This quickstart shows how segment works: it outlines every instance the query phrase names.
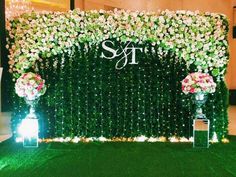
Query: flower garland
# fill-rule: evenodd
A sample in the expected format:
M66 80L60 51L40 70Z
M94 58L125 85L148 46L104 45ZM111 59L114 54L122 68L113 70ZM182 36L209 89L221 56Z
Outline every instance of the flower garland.
M193 141L193 137L190 137L189 139L185 137L178 137L174 136L167 138L162 136L160 137L153 137L147 138L149 137L142 136L131 138L119 137L117 138L115 137L111 139L108 139L102 136L97 138L95 137L88 137L90 138L82 137L73 137L75 138L67 137L63 138L63 137L54 138L44 139L40 139L39 142L51 143L52 142L62 142L69 143L67 142L73 143L77 143L81 142L85 143L94 142L148 142L152 143L159 142L168 142L175 143L179 142L184 143L192 143ZM229 140L226 138L224 138L220 141L223 143L229 143ZM16 137L16 142L21 142L23 141L22 138L18 137L17 139ZM220 142L217 140L216 142L213 138L209 141L212 143L216 143Z
M194 72L196 73L191 73L185 77L186 78L182 80L182 90L185 94L192 93L202 92L207 93L214 93L216 88L216 84L213 79L209 74L205 73Z
M17 80L15 84L15 89L16 93L19 97L23 97L27 99L28 100L33 100L37 99L37 98L45 93L46 89L45 82L41 77L40 75L30 72L28 73L22 74Z
M26 72L30 69L34 69L35 61L42 61L43 59L63 53L73 53L74 47L78 46L82 43L87 43L90 45L97 44L109 38L113 38L119 41L124 42L130 41L141 44L147 42L151 43L159 49L164 51L173 50L178 58L185 60L186 64L189 71L192 65L195 71L209 73L219 79L223 77L226 71L226 67L228 62L228 44L227 39L228 23L225 15L210 13L205 13L185 11L169 11L167 10L156 13L150 12L136 12L121 10L109 11L99 10L86 11L74 10L66 13L52 12L51 13L39 14L35 12L30 14L25 14L16 19L11 20L7 24L8 35L7 42L7 47L9 50L9 63L10 67L9 72L13 73L14 78L18 78L21 74Z

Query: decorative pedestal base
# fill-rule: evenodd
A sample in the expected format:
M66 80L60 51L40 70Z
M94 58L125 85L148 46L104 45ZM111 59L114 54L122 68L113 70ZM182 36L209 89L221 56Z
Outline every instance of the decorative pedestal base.
M38 147L38 137L24 137L23 142L23 147L36 148Z
M30 106L30 110L28 116L27 114L26 118L22 120L19 130L21 135L22 135L23 141L23 147L38 147L38 138L39 126L37 117L35 113L35 107L38 101L39 100L26 100L26 103Z
M21 132L23 139L23 146L26 147L38 147L38 119L29 118L25 118L22 122L21 127Z
M193 137L194 139L193 143L193 147L204 148L208 148L209 146L209 131L210 121L207 119L194 119L193 130Z

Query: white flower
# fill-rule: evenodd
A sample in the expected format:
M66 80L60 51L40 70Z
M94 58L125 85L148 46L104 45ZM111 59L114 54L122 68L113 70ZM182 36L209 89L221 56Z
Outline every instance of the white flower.
M74 46L78 46L82 41L91 44L96 44L110 37L116 38L124 42L131 40L134 35L135 37L133 41L137 43L141 43L148 41L161 41L163 45L163 50L176 49L176 55L181 56L186 63L187 67L193 65L200 71L204 70L210 72L214 69L220 70L216 75L223 75L226 66L228 62L228 47L226 25L226 16L220 14L210 13L203 14L198 11L193 12L189 11L172 11L166 10L158 13L140 12L136 12L121 10L115 10L114 12L101 10L84 11L76 10L67 13L53 12L49 17L47 13L42 14L38 14L31 20L26 16L22 16L18 19L6 22L9 35L7 41L7 47L9 50L10 70L16 79L22 73L29 69L33 69L35 62L39 60L39 54L45 53L48 57L54 55L66 52L71 55ZM205 68L204 60L213 62L212 66ZM198 65L195 65L194 59L199 58ZM121 38L122 34L126 34L126 38ZM160 55L165 55L163 51ZM201 52L201 55L197 55Z
M143 136L136 137L135 136L134 141L139 142L143 142L147 140L148 138L142 135Z
M171 142L179 142L179 139L177 137L173 136L174 137L170 137L169 140Z
M104 137L102 136L97 139L102 142L104 142L108 140Z
M158 138L151 137L146 141L151 142L158 142Z
M75 136L72 140L73 143L78 143L80 140L80 138L76 136L76 138Z

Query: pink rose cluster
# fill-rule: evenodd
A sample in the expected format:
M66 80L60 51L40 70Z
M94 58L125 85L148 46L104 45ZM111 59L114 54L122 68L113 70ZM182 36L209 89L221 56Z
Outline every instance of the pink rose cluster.
M185 94L192 93L202 92L207 93L214 93L216 88L216 84L213 79L210 75L206 73L194 72L195 73L191 73L185 77L186 78L182 80L182 90Z
M42 79L40 75L30 72L29 73L25 73L20 76L17 80L15 84L15 89L16 93L19 97L23 97L28 100L34 100L38 98L40 96L44 94L46 90L45 82L46 81Z

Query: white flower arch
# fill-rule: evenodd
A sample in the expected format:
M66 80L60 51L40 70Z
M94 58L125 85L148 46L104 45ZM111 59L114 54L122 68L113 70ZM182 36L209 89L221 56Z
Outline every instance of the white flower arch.
M23 73L32 68L37 60L42 62L42 58L50 57L65 52L71 53L74 46L78 46L82 43L97 44L108 38L115 38L123 42L131 41L139 43L150 42L154 45L160 45L163 49L173 50L178 57L184 59L188 67L193 64L197 71L209 73L222 79L226 71L226 67L228 62L228 44L227 40L228 24L226 17L224 15L212 13L205 13L186 11L161 11L157 13L149 12L135 12L122 10L106 11L102 10L98 11L94 10L90 11L73 10L66 13L61 13L57 12L44 14L39 14L34 12L31 14L25 14L16 19L10 20L7 24L7 28L9 36L7 39L7 47L9 50L9 72L13 73L13 77L17 78Z

